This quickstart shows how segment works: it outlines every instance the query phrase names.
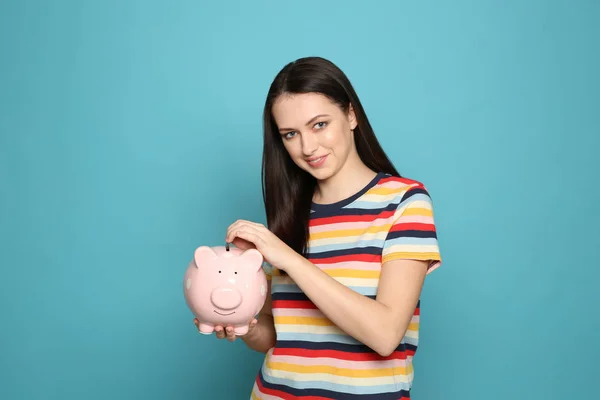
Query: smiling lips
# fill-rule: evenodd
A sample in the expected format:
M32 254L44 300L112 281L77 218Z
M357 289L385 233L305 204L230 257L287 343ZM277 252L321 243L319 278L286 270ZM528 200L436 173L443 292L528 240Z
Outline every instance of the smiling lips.
M305 160L308 162L309 166L310 165L314 167L317 167L322 165L326 159L327 158L327 154L323 156L317 157L313 157Z

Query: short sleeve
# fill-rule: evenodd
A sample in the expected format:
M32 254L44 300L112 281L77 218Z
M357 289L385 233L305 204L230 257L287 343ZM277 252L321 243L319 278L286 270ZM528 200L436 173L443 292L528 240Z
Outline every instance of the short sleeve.
M441 258L436 230L432 200L424 185L417 185L408 189L402 196L391 219L391 225L383 246L382 257L382 264L389 261L399 259L409 259L429 261L428 274L441 265Z

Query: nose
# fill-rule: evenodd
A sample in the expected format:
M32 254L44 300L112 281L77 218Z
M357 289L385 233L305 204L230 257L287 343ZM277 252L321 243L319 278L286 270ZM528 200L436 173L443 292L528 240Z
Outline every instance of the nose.
M240 305L242 301L242 297L240 293L236 290L232 288L215 288L211 293L211 302L218 308L224 310L229 310L234 309Z
M303 154L307 156L314 154L318 147L318 144L316 139L313 134L309 133L304 134L304 132L301 136L302 148Z

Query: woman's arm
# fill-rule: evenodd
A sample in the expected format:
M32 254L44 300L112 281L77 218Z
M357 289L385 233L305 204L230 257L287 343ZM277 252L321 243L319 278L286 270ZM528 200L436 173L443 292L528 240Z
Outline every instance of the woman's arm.
M376 300L371 299L356 292L335 280L306 259L298 255L284 269L290 277L327 318L349 335L368 346L382 356L387 356L395 350L406 333L420 295L427 270L428 262L416 260L394 260L386 262L382 268Z
M248 347L258 352L266 353L270 348L274 347L276 340L276 334L272 312L271 287L271 281L267 280L267 296L264 304L257 318L258 322L247 334L240 337Z

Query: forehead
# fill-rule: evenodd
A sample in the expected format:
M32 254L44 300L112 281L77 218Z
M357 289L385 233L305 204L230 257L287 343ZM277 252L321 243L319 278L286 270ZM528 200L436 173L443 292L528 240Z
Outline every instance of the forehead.
M341 115L341 111L336 104L330 101L326 96L316 93L304 93L302 94L287 94L280 96L274 104L272 110L274 118L278 126L298 126L303 125L318 114L326 114L334 116Z

